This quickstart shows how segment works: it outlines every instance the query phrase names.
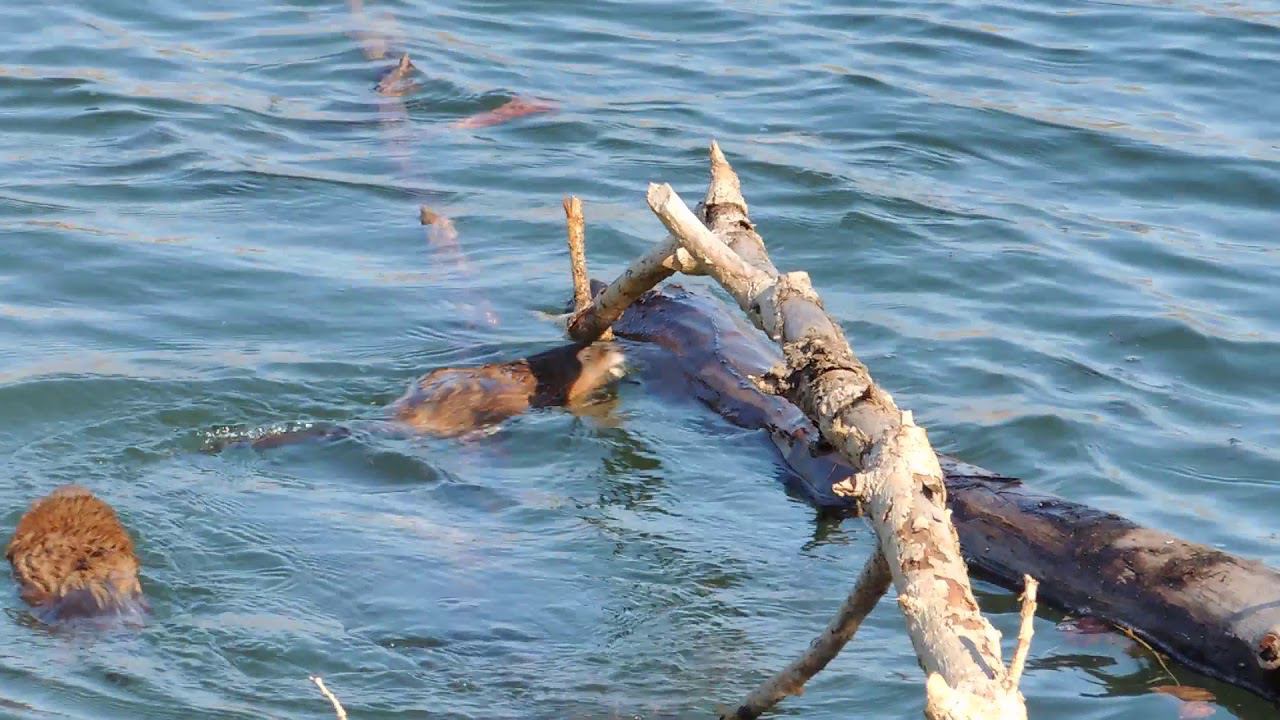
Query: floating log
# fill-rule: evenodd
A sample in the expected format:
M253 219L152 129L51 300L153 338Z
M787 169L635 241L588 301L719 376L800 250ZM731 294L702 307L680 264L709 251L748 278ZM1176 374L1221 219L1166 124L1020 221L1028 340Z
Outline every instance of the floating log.
M745 314L781 346L784 362L766 375L771 390L797 404L834 450L859 471L836 490L866 502L868 519L879 540L877 551L885 556L911 642L927 678L925 716L933 720L1020 720L1027 717L1025 702L1003 661L999 634L980 613L945 501L944 475L925 431L873 379L867 367L856 357L838 324L825 311L805 272L780 274L769 259L762 240L750 219L736 174L714 141L710 147L711 177L703 218L696 217L669 185L651 185L647 197L650 208L680 245L731 295ZM734 247L742 245L753 251L742 254Z
M1258 562L1245 559L1142 526L1117 515L1030 489L1018 481L940 454L947 492L947 501L969 569L1011 590L1022 590L1024 574L1040 579L1039 599L1072 614L1094 616L1132 633L1191 669L1280 703L1280 571ZM787 488L826 512L857 513L856 502L835 490L855 475L852 469L823 443L816 429L792 403L759 390L750 378L765 374L782 359L776 346L739 317L739 313L707 294L675 286L643 294L612 327L620 337L657 344L671 353L697 398L735 425L768 432L791 474Z

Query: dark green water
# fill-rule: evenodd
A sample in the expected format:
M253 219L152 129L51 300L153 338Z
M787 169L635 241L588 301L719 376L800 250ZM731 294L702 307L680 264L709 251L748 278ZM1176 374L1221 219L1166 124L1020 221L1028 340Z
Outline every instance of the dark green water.
M807 270L879 379L924 422L938 449L1189 538L1278 564L1280 358L1280 3L1264 2L973 3L372 1L360 23L342 2L79 1L0 6L0 506L6 535L30 499L65 481L84 483L111 501L137 537L154 614L142 632L56 634L31 625L10 583L0 595L0 716L26 718L329 718L308 674L323 674L356 718L705 718L800 652L842 597L873 541L863 523L826 524L780 490L777 465L758 435L734 430L702 408L628 382L605 420L542 411L471 443L374 438L325 446L207 457L196 450L214 427L367 416L429 367L515 357L560 340L546 317L568 294L560 196L586 199L593 268L611 273L663 234L642 201L648 180L669 180L689 198L704 188L706 140L717 136L740 172L755 215L780 267ZM1024 687L1034 718L1177 718L1177 701L1144 690L1163 676L1152 656L1120 638L1069 636L1043 611ZM851 649L781 712L803 718L918 717L923 682L891 598L874 613ZM421 86L400 104L372 92L384 60L368 60L355 37L382 32L422 68ZM559 112L475 130L449 124L520 94L557 102ZM416 216L422 202L455 219L469 273L431 249ZM1179 679L1218 693L1217 717L1270 717L1263 702L1174 667ZM1012 597L979 584L994 623L1008 635L1017 621ZM479 298L502 324L474 323Z

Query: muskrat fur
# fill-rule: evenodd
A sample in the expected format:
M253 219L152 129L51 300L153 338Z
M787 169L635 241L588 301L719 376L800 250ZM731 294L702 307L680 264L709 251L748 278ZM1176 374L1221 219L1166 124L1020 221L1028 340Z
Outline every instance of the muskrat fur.
M470 367L449 367L436 369L414 381L405 394L387 408L391 423L373 423L366 426L383 432L397 433L403 430L440 437L456 437L484 429L533 408L578 405L624 374L625 355L609 342L590 345L569 344L513 361ZM309 441L333 441L351 436L355 427L309 423L302 426L212 437L204 442L203 451L216 453L231 447L247 447L263 450Z
M591 345L567 345L510 362L471 367L436 369L414 382L406 394L392 405L395 418L419 432L445 437L461 435L496 423L535 407L570 406L580 403L592 394L623 375L624 355L610 344L599 343Z
M110 505L78 485L65 485L35 501L19 521L6 552L23 600L35 608L38 617L47 622L82 617L139 614L145 607L138 576L139 566L132 541Z

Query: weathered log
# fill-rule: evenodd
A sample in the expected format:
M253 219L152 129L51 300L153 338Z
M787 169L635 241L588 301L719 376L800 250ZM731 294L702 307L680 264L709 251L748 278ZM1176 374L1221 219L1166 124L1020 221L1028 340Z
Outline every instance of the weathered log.
M1280 570L1138 525L1122 517L1027 488L1020 481L941 455L947 490L947 501L969 569L1013 591L1021 590L1024 574L1040 578L1039 599L1072 614L1094 616L1129 631L1193 670L1246 689L1277 703L1280 697ZM720 301L704 293L672 286L644 295L613 326L622 338L657 344L667 350L697 398L737 427L768 431L789 471L787 488L824 512L857 512L856 502L833 489L855 475L854 470L820 440L815 428L793 404L758 390L749 378L763 374L782 359L777 348Z
M924 430L877 385L849 345L838 325L825 312L805 273L776 274L756 234L760 254L755 265L748 263L689 210L669 185L651 185L648 196L649 206L680 244L732 296L751 321L782 345L786 366L782 374L773 374L775 385L819 427L822 434L849 463L864 470L855 475L852 490L867 503L867 516L879 539L879 548L888 562L912 644L927 676L925 716L937 720L1026 718L1025 701L1003 665L999 634L982 615L974 598L956 534L945 508L944 476ZM734 223L735 233L754 233L734 172L713 143L711 191Z

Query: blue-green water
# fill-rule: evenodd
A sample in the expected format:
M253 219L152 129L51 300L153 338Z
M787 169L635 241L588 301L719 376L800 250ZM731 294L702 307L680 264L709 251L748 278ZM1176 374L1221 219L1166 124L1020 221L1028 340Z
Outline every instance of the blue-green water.
M0 6L0 505L7 534L29 500L62 482L82 482L112 502L137 538L154 616L141 632L55 634L29 623L10 583L0 595L0 716L27 718L322 718L331 711L306 676L322 674L356 718L705 718L800 652L843 596L873 541L862 522L824 523L780 490L777 465L761 438L633 381L600 419L541 411L467 443L381 438L265 453L198 454L213 427L367 416L429 367L514 357L561 340L546 314L568 295L560 196L585 198L593 268L612 273L662 235L641 197L648 180L668 180L691 199L704 188L706 140L717 136L740 172L754 213L780 267L807 270L877 377L925 422L938 449L1189 538L1278 564L1280 358L1280 3L1165 0L1103 3L587 2L508 0L368 2L360 18L341 2L78 1ZM1069 636L1043 611L1024 687L1034 718L1177 718L1177 701L1144 690L1163 676L1155 660L1123 639ZM883 601L850 649L781 713L804 718L917 717L923 683L892 599ZM560 110L478 130L449 124L518 95L555 102ZM420 87L397 102L372 92L380 70L405 49L421 70ZM420 203L454 218L467 269L429 243L416 219ZM1175 667L1179 679L1217 692L1217 717L1270 717L1263 702ZM1010 594L979 584L994 623L1008 634L1017 621ZM378 37L387 38L388 59L365 57ZM501 323L476 322L483 301Z

